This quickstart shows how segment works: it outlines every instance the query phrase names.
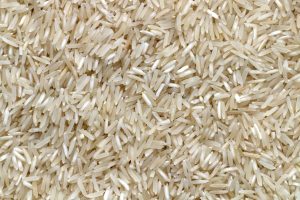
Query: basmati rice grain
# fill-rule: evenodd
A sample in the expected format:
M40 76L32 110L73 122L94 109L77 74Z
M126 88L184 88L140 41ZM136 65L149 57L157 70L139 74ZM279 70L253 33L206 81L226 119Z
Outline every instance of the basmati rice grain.
M219 19L219 16L214 12L208 9L207 12L209 15L216 19Z

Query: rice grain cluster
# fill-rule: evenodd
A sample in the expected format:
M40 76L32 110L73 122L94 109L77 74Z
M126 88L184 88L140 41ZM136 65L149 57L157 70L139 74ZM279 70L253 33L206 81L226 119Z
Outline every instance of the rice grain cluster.
M127 199L146 200L191 200L195 199L210 200L244 199L263 200L287 200L300 199L300 0L0 0L0 199L26 199L67 200L84 199L123 200Z

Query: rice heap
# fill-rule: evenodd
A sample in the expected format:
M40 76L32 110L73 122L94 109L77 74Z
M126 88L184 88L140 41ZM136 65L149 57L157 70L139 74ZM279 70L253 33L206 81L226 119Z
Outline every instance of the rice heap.
M263 200L300 199L300 0L84 0L0 0L0 199L176 199L180 200L199 199L259 199Z

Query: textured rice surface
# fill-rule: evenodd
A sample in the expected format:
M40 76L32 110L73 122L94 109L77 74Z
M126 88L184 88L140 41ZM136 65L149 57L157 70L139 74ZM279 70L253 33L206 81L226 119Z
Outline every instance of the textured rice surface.
M275 200L300 199L300 15L300 0L65 0L0 0L0 199L122 199L176 199L180 200L199 199L246 199Z

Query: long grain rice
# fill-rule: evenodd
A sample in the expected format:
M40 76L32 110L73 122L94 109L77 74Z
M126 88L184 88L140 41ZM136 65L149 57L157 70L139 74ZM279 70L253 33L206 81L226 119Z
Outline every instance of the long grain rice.
M20 1L0 0L0 199L122 199L300 199L300 161L299 157L300 115L300 42L300 2L296 0L276 0L272 1L258 0L153 0L85 1L81 0L63 1Z

